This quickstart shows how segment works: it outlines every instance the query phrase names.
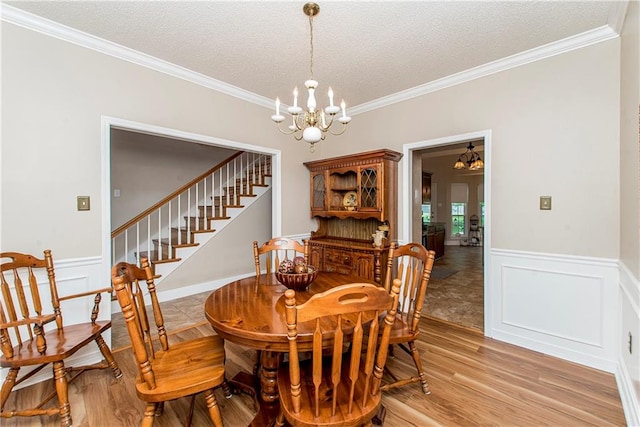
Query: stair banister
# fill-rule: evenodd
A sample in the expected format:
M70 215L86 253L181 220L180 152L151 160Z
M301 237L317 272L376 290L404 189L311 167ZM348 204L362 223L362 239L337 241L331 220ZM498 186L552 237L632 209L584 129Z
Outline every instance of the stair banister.
M111 234L111 238L113 239L133 225L163 206L169 201L181 194L197 183L208 175L214 173L236 158L242 155L243 151L239 151L222 162L189 182L160 201L136 216L132 219L116 229Z

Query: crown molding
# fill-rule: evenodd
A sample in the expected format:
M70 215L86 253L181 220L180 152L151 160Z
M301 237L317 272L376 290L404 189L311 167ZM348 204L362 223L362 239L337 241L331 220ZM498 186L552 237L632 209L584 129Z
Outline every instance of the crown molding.
M0 2L0 20L86 48L151 69L216 91L267 108L273 108L273 100L246 90L212 78L177 65L86 33L7 5Z
M227 95L267 108L273 108L273 100L171 63L100 38L7 5L0 2L0 17L3 21L53 37L175 77L191 82ZM609 17L610 24L536 48L476 67L368 102L351 107L350 112L352 116L381 108L486 76L617 37L622 24L627 7L627 0L619 4Z
M619 35L608 24L604 26L551 43L473 68L387 96L365 103L350 108L350 114L353 116L404 101L450 87L513 68L574 50L614 38Z
M609 14L608 19L608 24L617 34L621 33L625 18L627 9L628 9L629 0L624 0L620 1L616 1L612 7Z

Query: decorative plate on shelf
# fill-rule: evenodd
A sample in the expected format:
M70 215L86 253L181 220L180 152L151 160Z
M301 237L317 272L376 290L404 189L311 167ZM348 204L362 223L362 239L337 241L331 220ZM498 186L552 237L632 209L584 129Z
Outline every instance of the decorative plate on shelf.
M355 208L357 205L357 193L354 191L350 191L345 194L345 195L343 199L343 204L347 209L351 208Z

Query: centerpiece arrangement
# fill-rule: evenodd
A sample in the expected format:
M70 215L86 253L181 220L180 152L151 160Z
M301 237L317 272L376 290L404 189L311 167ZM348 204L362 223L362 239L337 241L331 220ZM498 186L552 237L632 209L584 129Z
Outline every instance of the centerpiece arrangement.
M286 287L293 290L298 291L306 289L315 279L317 275L317 268L306 263L304 257L298 256L292 260L286 259L281 262L275 275L277 280Z

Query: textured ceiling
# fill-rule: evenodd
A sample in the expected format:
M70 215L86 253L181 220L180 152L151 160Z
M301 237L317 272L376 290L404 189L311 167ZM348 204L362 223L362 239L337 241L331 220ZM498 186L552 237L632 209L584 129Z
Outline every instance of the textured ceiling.
M350 106L358 105L605 25L616 3L611 1L404 1L319 1L321 12L314 20L314 77L321 83L318 90L320 105L325 105L326 90L330 84L336 93L337 102L343 97ZM301 89L309 74L309 23L302 11L303 1L39 1L4 1L9 5L183 67L232 85L269 98L281 97L284 103L290 103L292 87L296 85Z

